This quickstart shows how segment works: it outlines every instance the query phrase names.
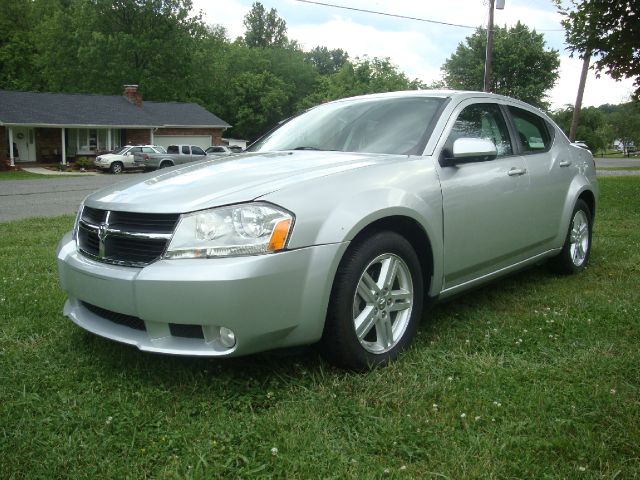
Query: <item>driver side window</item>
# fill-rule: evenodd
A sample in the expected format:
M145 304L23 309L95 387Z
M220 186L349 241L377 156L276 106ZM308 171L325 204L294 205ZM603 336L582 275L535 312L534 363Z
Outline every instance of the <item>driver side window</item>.
M507 126L499 106L495 104L473 104L463 109L456 120L446 143L447 149L452 150L454 141L460 138L480 138L490 140L495 144L498 157L512 155L513 151Z

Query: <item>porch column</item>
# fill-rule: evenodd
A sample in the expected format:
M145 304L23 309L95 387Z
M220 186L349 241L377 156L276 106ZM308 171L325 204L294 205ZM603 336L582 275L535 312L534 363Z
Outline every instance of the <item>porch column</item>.
M76 156L80 150L80 129L77 129L76 140Z
M15 166L14 150L13 145L13 132L12 127L8 127L9 137L9 141L10 161L10 166L13 167Z
M150 130L150 144L153 145L154 143L154 130L152 127Z
M65 130L64 126L61 130L62 150L62 164L66 166L66 149L65 132L66 128Z
M112 141L111 128L108 128L107 131L107 150L111 151L112 149Z

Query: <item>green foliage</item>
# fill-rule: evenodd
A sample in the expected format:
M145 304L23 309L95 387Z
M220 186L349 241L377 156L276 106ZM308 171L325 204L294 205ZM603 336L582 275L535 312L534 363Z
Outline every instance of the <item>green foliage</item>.
M497 93L514 97L542 108L549 106L544 99L547 91L552 88L558 77L557 71L560 64L558 50L545 49L544 36L531 30L525 25L518 22L513 28L495 27L491 81L491 91ZM483 87L486 44L486 29L481 28L457 46L456 50L443 66L444 81L449 88L456 89L481 91Z
M598 108L595 107L581 108L579 124L577 130L576 139L585 142L593 152L604 151L615 139L615 132L608 121L607 115ZM554 119L567 135L569 133L573 112L573 106L568 106L564 109L558 110L551 115Z
M593 152L599 151L604 152L616 140L621 141L625 150L632 145L640 145L640 105L634 102L618 105L607 104L597 107L582 108L578 127L576 139L585 142ZM574 107L568 104L566 108L555 111L551 116L567 135L569 131Z
M317 46L305 54L305 59L315 67L319 74L326 75L337 73L348 60L348 53L341 49L336 49L330 50L326 47Z
M278 16L277 11L273 8L267 12L264 6L259 2L254 2L250 11L245 17L244 21L244 25L246 29L244 40L247 46L252 47L286 47L288 40L286 34L286 22Z
M230 101L236 106L237 113L235 117L236 128L244 133L250 138L255 138L279 121L285 112L288 98L285 82L270 72L257 73L247 72L234 77L229 94Z
M400 72L396 66L392 64L388 58L370 58L366 57L362 59L357 58L352 62L346 61L336 74L320 77L317 87L312 94L301 101L299 105L302 108L313 106L324 102L346 97L371 93L375 93L422 88L425 86L418 80L409 80L404 73Z
M571 0L566 4L561 0L556 0L559 9L565 17L562 23L566 30L566 39L572 51L581 54L589 52L596 56L595 68L599 71L605 71L614 78L635 78L635 84L637 88L635 95L640 97L640 25L639 6L637 1L631 1L619 2L607 0L601 0L581 1Z
M89 158L84 156L80 156L82 157L77 158L74 163L74 166L79 169L85 169L92 168L93 166L93 161Z
M616 133L618 139L622 142L625 153L627 153L630 146L634 145L636 147L640 146L640 105L636 102L623 104L619 110L611 114L611 123L612 127Z

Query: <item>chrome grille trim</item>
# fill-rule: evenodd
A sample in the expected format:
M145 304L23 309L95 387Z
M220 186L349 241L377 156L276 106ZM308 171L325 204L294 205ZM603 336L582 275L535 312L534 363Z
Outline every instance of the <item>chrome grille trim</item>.
M122 266L143 267L159 259L165 252L179 218L179 214L145 214L95 209L91 207L83 207L78 224L77 239L78 250L85 256L101 262Z

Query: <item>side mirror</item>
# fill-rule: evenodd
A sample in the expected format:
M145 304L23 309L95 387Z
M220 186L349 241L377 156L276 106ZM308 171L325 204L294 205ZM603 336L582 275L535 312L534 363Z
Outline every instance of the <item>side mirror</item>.
M443 157L441 162L442 166L451 166L462 163L467 163L492 160L497 157L497 150L495 144L490 140L479 138L459 138L453 142L452 157L447 158Z

